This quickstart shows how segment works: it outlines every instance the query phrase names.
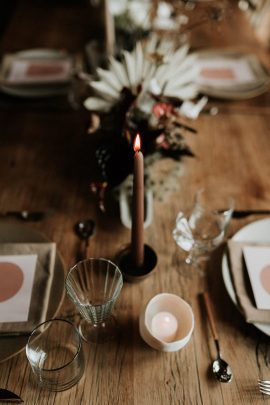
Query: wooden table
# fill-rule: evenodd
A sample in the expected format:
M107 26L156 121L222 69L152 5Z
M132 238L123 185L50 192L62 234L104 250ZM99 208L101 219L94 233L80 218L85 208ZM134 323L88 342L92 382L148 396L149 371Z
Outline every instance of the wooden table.
M125 283L115 309L121 329L118 340L101 345L84 344L86 363L85 374L77 386L61 393L53 393L42 390L33 384L31 373L24 351L0 364L0 387L9 389L19 394L27 405L42 404L120 404L155 405L180 404L190 405L203 404L262 404L265 398L257 390L257 378L261 374L270 379L269 337L246 322L228 296L221 274L221 261L224 245L214 252L203 277L192 269L189 274L181 274L179 267L181 253L171 236L178 211L189 206L195 190L204 185L217 189L213 206L222 206L225 194L231 195L236 200L236 208L270 208L270 145L269 128L270 92L247 102L218 102L229 109L215 116L201 115L193 124L198 130L198 135L189 137L196 159L184 159L185 172L178 191L171 195L167 202L154 201L154 220L145 233L145 239L158 253L158 263L156 272L140 284ZM74 112L63 97L45 100L24 100L1 94L0 99L0 174L0 210L18 210L23 209L53 211L43 222L30 224L56 243L67 270L75 263L79 242L72 228L78 219L92 217L96 222L96 232L91 241L88 256L112 258L122 245L130 240L130 232L120 224L116 201L109 213L103 214L98 211L96 202L89 190L90 163L93 152L87 131L88 113L81 109ZM36 47L64 48L71 52L80 52L88 39L102 35L94 22L96 18L83 1L18 1L0 41L1 53ZM138 328L138 318L143 306L151 297L160 292L176 293L192 305L195 316L195 328L189 344L179 352L165 353L151 349L141 339ZM233 369L235 379L229 384L220 384L211 375L209 367L216 354L206 317L198 296L204 290L208 291L214 310L224 356ZM231 20L231 34L239 46L258 52L267 62L269 57L259 46L246 23L240 32L235 24L236 18L233 13ZM233 220L229 231L231 235L246 224L258 218L253 216L243 220ZM66 297L58 316L64 315L73 309L73 305ZM235 45L228 36L220 40L226 45Z

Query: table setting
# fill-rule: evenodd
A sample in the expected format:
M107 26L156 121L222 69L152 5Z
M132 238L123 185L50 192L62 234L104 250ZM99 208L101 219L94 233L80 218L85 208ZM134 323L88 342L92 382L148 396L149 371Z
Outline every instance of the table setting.
M65 402L83 404L208 404L212 403L257 404L267 401L270 392L269 345L269 251L269 107L269 53L255 40L242 9L228 1L145 2L85 1L37 5L31 0L18 0L0 40L2 66L0 104L7 107L0 111L1 144L0 259L0 403L55 404ZM74 79L74 65L71 56L87 50L95 41L104 47L102 58L81 66L75 77L84 86L84 93L68 108L61 108L69 100Z
M267 248L267 230L268 218L258 220L251 223L237 232L229 243L229 251L233 251L231 262L232 273L228 273L228 262L230 256L226 255L223 256L222 267L223 276L226 287L235 305L239 303L238 307L244 315L247 321L252 323L261 330L268 335L269 332L267 323L270 315L265 311L264 316L260 315L260 309L255 309L254 298L250 299L253 295L250 294L250 286L246 286L246 283L244 279L244 270L242 269L241 258L241 254L245 246L255 246L263 248L263 247ZM237 283L235 289L232 280L237 276ZM244 302L242 303L241 295L243 295ZM236 265L238 269L235 274Z
M55 315L61 304L63 299L64 286L60 284L64 282L64 265L61 256L57 253L55 244L47 241L43 235L31 228L18 224L1 223L1 247L2 251L1 263L5 264L2 268L3 274L3 279L1 289L3 289L3 297L1 300L3 315L7 319L2 318L1 323L1 361L5 360L24 349L28 334L38 322ZM25 297L18 297L20 289L25 282L25 277L23 272L20 283L20 276L24 266L24 273L29 268L29 264L27 260L32 260L32 287L26 284ZM6 264L15 265L17 256L17 271L13 269L15 281L7 277L11 272L6 273ZM25 308L19 319L15 319L18 315L18 306L27 305L26 300L29 306ZM14 283L17 288L5 294ZM10 310L10 306L15 306L13 319ZM18 301L10 304L9 301L17 297ZM31 292L33 288L36 291L31 298ZM12 334L14 337L11 342L9 338ZM39 255L38 266L36 266L37 257ZM7 263L8 257L12 261ZM54 298L49 298L52 293ZM25 260L21 264L21 258ZM41 308L37 303L42 304ZM8 301L6 308L4 305ZM27 315L30 310L31 315ZM10 319L12 323L7 322ZM31 309L29 308L31 302Z

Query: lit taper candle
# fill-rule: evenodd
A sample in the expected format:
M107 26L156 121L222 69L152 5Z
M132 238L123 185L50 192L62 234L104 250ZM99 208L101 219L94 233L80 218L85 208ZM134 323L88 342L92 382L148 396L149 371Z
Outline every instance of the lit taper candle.
M137 267L142 267L144 263L144 196L144 160L143 155L141 151L141 142L139 134L137 134L134 143L134 159L133 188L132 221L132 238L131 242L132 248L132 254L134 265Z

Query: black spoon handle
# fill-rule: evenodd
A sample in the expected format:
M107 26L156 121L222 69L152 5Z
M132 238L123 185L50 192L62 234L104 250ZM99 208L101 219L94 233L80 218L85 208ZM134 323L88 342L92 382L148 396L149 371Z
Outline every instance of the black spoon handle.
M45 218L45 213L41 211L25 211L21 210L23 211L10 211L0 212L0 217L4 217L3 218L7 217L11 217L19 219L25 221L39 221Z
M253 209L249 210L237 210L233 211L232 217L236 219L239 219L247 217L251 215L268 215L270 214L270 210L265 210L261 209L255 210L257 209L252 210Z
M24 402L19 396L12 392L6 389L4 389L0 388L0 402L18 403L22 403Z

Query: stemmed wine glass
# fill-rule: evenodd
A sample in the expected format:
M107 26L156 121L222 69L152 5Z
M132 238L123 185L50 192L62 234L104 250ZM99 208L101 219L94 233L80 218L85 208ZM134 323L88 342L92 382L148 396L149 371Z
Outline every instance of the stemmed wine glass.
M79 330L84 340L90 342L101 343L111 339L116 335L117 329L117 324L115 319L112 315L112 311L116 300L123 286L123 279L121 271L114 263L109 260L101 258L91 258L78 262L75 266L70 269L66 278L65 285L67 293L77 307L83 318L79 326Z
M209 259L210 254L215 248L221 244L225 237L232 215L234 207L234 203L232 198L229 198L226 205L223 209L214 209L210 208L210 201L208 197L206 189L200 189L195 195L194 202L189 216L185 216L183 212L179 212L176 219L176 225L173 231L173 237L176 242L187 254L181 265L185 267L190 266L200 269L204 261Z

